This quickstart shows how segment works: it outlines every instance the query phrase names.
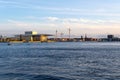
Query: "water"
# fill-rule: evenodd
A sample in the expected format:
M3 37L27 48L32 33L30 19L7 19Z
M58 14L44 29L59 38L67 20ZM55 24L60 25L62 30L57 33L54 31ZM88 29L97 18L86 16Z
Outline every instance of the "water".
M120 80L120 43L118 42L111 43L105 42L69 42L61 43L63 42L59 43L12 43L12 45L7 45L7 43L0 43L0 80Z

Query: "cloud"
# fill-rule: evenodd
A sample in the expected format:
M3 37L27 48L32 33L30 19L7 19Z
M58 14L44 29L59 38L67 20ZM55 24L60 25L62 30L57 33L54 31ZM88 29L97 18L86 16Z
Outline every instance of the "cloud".
M91 9L81 8L77 8L63 7L53 7L46 5L42 6L35 4L31 1L22 1L24 0L18 1L9 1L1 0L0 3L0 7L3 8L3 7L8 8L8 7L11 8L26 8L24 9L28 8L26 9L32 9L37 11L42 10L47 11L51 11L49 12L55 14L59 14L64 15L62 14L67 15L89 15L94 16L92 15L97 16L107 16L105 17L109 16L120 17L120 13L118 11L119 9L114 8L116 9L105 8L101 8Z
M79 15L94 16L98 16L113 17L120 17L120 13L118 12L119 8L113 8L115 9L107 8L101 8L103 7L94 9L81 8L77 8L63 7L52 7L47 5L43 5L45 6L35 4L31 1L22 1L24 0L19 1L17 0L13 1L9 1L1 0L0 3L0 8L9 8L7 7L12 8L18 8L27 9L31 9L38 12L38 11L42 10L45 11L49 11L49 13L60 15Z
M0 3L1 4L16 4L18 2L10 1L1 0Z
M93 19L79 18L62 18L54 17L50 16L52 17L46 17L44 18L46 22L47 21L51 21L55 23L73 23L86 24L120 24L120 20L116 20L104 19Z
M86 33L87 34L91 34L89 35L95 34L93 35L100 34L106 34L108 33L119 34L120 26L119 28L120 24L119 21L115 20L95 20L91 19L79 18L64 18L52 17L52 16L50 17L40 18L43 19L43 22L30 22L26 21L14 20L10 19L5 23L0 24L1 27L2 25L2 32L6 31L9 35L9 31L12 33L18 33L23 32L29 30L27 31L32 30L37 31L41 33L49 33L54 34L56 30L58 30L60 34L61 32L68 35L68 28L71 28L71 31L73 35L82 35ZM13 32L11 32L12 30ZM48 20L50 21L47 21Z
M25 8L23 9L28 8L26 9L30 8L29 9L33 7L33 5L31 4L29 4L21 0L22 1L13 0L15 1L10 0L12 1L7 1L3 0L5 1L1 0L0 3L0 7L3 8L23 8L21 9Z
M66 32L68 28L71 28L73 34L77 34L77 35L81 34L85 34L86 33L91 35L94 34L94 35L101 34L110 34L108 33L113 34L111 33L115 34L119 34L120 25L120 21L118 20L109 20L105 19L107 20L93 19L78 18L57 18L57 21L53 21L52 23L56 25L56 29L60 29L58 28L61 27L60 32L63 32L67 34L67 32Z
M49 21L56 21L60 19L56 17L45 17L44 19L48 20Z
M11 20L8 20L7 24L4 24L7 26L13 28L11 29L16 29L29 30L37 30L38 32L38 30L42 31L43 30L44 31L48 29L49 30L50 30L57 26L57 25L53 23L39 22L31 22L33 23L24 21Z
M32 16L27 16L23 18L30 19L38 19L38 17Z
M9 18L8 23L9 23L13 24L17 26L24 26L24 27L36 25L39 26L37 25L43 26L41 25L46 26L58 26L67 25L72 26L73 24L82 25L91 25L89 26L94 25L103 25L101 26L106 25L117 25L115 26L120 25L120 20L115 20L101 19L94 19L80 18L61 18L52 16L46 17L40 17L42 18L33 16L28 16L24 18L25 20L25 18L28 19L33 19L34 21L35 22L24 21L14 20L10 20Z

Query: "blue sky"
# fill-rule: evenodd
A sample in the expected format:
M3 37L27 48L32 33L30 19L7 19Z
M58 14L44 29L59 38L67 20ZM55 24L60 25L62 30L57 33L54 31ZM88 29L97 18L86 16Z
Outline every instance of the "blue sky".
M24 31L28 31L31 30L36 31L39 33L46 33L55 34L55 31L58 30L59 34L63 32L66 36L68 33L68 28L71 28L72 31L70 32L74 35L82 35L87 34L91 36L96 36L100 35L113 34L119 35L120 25L120 0L0 0L0 34L7 35L11 35L15 34L24 33Z

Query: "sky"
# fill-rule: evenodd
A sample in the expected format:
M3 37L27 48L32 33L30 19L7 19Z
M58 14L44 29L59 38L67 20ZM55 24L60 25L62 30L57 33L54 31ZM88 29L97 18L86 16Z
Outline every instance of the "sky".
M57 29L59 36L62 32L64 35L68 35L68 30L70 27L71 31L71 34L75 36L79 36L87 34L88 36L92 36L92 37L96 36L101 37L99 36L104 36L108 34L110 34L119 35L120 33L120 0L0 0L0 34L3 35L9 35L22 34L26 31L36 31L39 33L55 34L55 32Z

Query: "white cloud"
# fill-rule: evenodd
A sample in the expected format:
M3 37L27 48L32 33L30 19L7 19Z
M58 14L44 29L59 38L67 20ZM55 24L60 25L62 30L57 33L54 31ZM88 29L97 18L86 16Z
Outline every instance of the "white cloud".
M31 19L38 19L38 17L32 16L27 16L24 18Z
M1 4L16 4L18 2L10 1L1 0L0 3Z
M49 21L56 21L60 19L56 17L45 17L44 19L48 20Z
M56 30L56 28L59 32L59 33L63 32L64 34L68 34L68 28L71 28L72 31L71 31L73 35L82 35L86 33L87 34L92 34L90 35L95 34L93 35L98 34L106 34L108 33L119 34L120 26L120 25L119 21L115 20L95 20L91 19L77 18L64 18L52 17L48 17L51 19L49 19L46 17L41 19L43 19L43 22L31 22L33 23L29 22L22 21L12 20L8 20L8 22L0 24L1 27L2 25L2 29L1 29L3 32L7 30L8 33L9 33L8 31L14 31L10 33L17 33L21 31L22 32L29 30L33 30L37 31L41 33L50 33L54 34ZM46 21L46 20L50 20L51 21Z
M44 17L45 21L51 21L55 23L73 23L86 24L120 24L120 20L115 20L101 19L92 19L78 18L65 18L51 17L45 17L45 19Z
M58 14L64 15L62 14L67 15L89 15L94 16L92 15L97 16L107 16L105 17L111 16L116 17L120 17L120 15L118 11L120 9L112 9L112 10L109 8L105 8L93 9L89 9L83 8L85 9L81 8L75 8L63 7L65 8L61 7L52 7L45 5L47 6L42 6L34 4L30 1L9 1L1 0L0 3L0 8L6 7L7 9L7 7L18 8L26 8L33 9L37 11L43 10L50 11L52 11L49 13Z

